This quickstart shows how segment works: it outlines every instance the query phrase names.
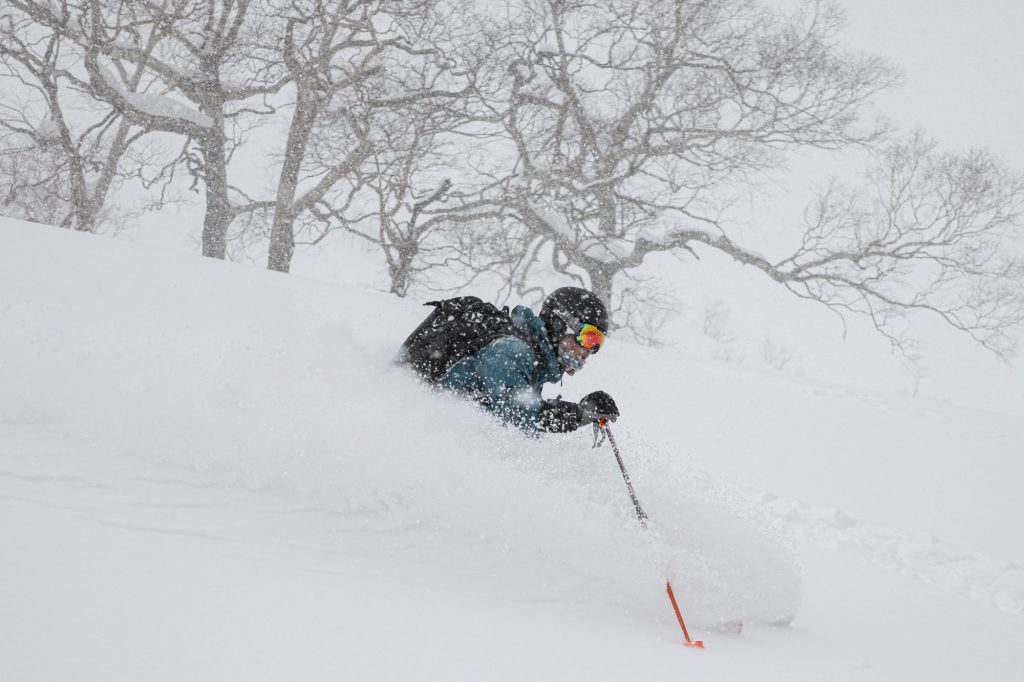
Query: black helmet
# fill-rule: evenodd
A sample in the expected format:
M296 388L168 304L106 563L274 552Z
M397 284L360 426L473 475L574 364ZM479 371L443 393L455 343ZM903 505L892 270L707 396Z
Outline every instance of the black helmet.
M594 293L578 287L563 287L555 290L544 301L540 315L545 325L550 340L555 341L568 332L575 334L583 324L593 324L606 333L609 327L608 312L603 302Z

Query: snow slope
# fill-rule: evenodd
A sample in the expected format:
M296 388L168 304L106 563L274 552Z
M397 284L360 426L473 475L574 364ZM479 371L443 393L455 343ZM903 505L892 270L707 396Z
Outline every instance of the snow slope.
M598 387L614 393L624 412L615 432L654 532L640 533L610 448L591 449L588 433L527 439L453 398L431 395L389 363L397 343L424 313L418 305L385 296L16 221L0 220L0 605L0 680L505 679L758 679L762 680L1021 679L1024 674L1024 547L1019 530L1024 426L1010 416L815 383L623 344L612 345L559 391L570 399ZM705 651L684 650L663 590L663 576L670 575L692 630L708 644ZM748 622L742 636L722 632L718 625L738 617Z

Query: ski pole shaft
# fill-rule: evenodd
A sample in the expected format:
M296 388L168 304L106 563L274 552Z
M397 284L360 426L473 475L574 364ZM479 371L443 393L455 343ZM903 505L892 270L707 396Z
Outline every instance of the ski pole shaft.
M615 440L606 421L602 426L610 443L626 485L640 523L646 530L647 526L647 515L643 510L639 501L636 495Z
M620 452L606 419L601 419L599 425L604 431L611 445L640 523L644 530L647 530L647 515L643 510L637 497L626 469ZM666 579L666 590L675 614L684 636L684 646L699 648L704 648L703 640L691 640L675 596L670 580Z

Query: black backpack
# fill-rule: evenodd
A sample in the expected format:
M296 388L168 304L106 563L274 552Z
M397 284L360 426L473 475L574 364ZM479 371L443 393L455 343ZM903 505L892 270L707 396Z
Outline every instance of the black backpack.
M507 307L499 308L474 296L466 296L425 303L435 308L404 342L396 362L411 366L429 383L438 383L455 363L477 352L499 337L514 336L527 342L536 351L533 341L527 332L513 324Z

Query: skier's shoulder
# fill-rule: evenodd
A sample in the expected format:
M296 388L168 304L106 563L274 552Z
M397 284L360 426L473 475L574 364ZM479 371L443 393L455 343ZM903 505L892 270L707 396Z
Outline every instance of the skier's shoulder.
M516 357L529 358L531 362L536 359L539 344L544 335L543 330L543 323L531 309L521 304L513 308L509 314L509 326L493 339L489 341L485 348L492 352Z
M488 342L477 355L479 359L485 362L492 361L519 364L534 364L536 354L533 346L522 336L510 331L501 335Z

